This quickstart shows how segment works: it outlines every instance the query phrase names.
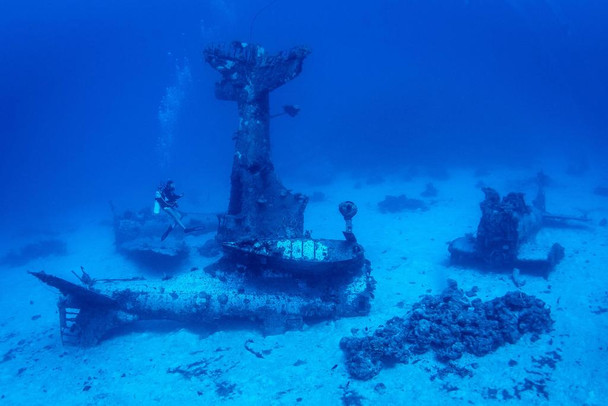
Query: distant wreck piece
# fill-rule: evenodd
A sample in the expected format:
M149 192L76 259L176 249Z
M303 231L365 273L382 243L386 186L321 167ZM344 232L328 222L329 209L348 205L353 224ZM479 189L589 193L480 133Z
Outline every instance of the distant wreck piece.
M425 190L419 194L423 197L436 197L438 193L438 192L436 188L433 184L434 183L427 183L425 187Z
M486 187L482 189L485 194L485 198L480 205L482 214L477 230L477 236L467 235L451 241L448 248L453 263L459 264L484 266L489 268L511 270L516 267L523 273L537 274L546 277L556 264L564 258L564 248L556 243L544 251L539 251L533 244L533 238L542 227L548 225L559 227L570 222L587 222L588 218L569 216L555 215L545 212L545 198L541 187L532 207L526 204L522 193L510 193L501 199L498 193L493 189Z
M479 298L469 302L463 291L458 288L455 281L449 280L447 289L440 295L425 295L421 301L415 304L405 318L395 317L389 320L381 327L369 335L342 338L339 344L345 355L347 370L353 378L363 380L371 379L379 373L384 366L396 363L407 363L417 355L425 353L430 350L434 351L438 360L442 362L447 362L461 358L464 353L469 353L479 356L485 355L508 343L515 344L525 333L539 334L549 332L553 323L549 309L542 300L521 292L510 292L503 296L483 303Z
M18 250L13 250L0 257L0 265L5 265L13 267L23 266L33 259L42 258L54 255L57 256L63 256L67 254L67 245L64 241L56 239L48 239L25 245Z
M269 113L269 93L301 74L303 60L311 51L305 47L298 47L273 55L267 55L264 48L259 45L234 41L228 44L213 45L204 49L204 60L222 75L222 80L216 84L216 98L224 100L237 101L239 116L239 126L235 136L235 149L231 178L231 190L228 212L220 217L220 222L217 238L220 242L229 241L233 242L252 239L297 238L303 236L303 215L308 199L304 195L291 193L279 181L270 158Z
M120 213L115 207L111 206L113 214L113 223L115 242L117 251L131 260L145 266L163 269L174 268L189 256L189 248L183 239L184 234L174 233L174 238L161 241L159 237L167 229L167 222L165 216L155 216L150 209L144 209L137 211L128 210ZM190 234L201 234L213 232L217 229L217 216L213 214L190 214L189 219L189 226L196 227L196 231Z
M409 198L403 194L398 196L386 195L384 200L383 200L378 203L378 207L381 213L395 213L405 211L417 211L415 210L427 211L428 207L426 203L419 199Z

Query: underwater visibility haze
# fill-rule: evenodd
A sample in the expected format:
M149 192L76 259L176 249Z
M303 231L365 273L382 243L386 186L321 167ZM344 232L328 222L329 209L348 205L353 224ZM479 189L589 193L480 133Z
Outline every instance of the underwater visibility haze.
M0 276L5 292L0 300L0 404L172 404L179 401L245 404L493 404L500 403L601 405L608 394L606 359L608 225L608 3L597 0L417 0L341 1L241 0L125 1L25 0L5 3L0 18L0 171L2 175Z

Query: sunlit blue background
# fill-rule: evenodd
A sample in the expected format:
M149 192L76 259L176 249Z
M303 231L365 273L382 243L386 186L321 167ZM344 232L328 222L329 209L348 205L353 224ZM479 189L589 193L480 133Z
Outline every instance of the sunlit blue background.
M213 86L219 75L203 63L201 51L208 42L237 40L258 42L272 52L303 43L313 48L300 77L271 95L272 112L279 112L283 104L299 104L303 111L295 118L280 117L272 121L273 154L280 176L294 179L309 177L311 182L327 180L335 172L391 173L411 165L468 165L475 168L497 163L534 166L538 158L562 159L564 168L572 162L582 163L605 155L608 120L608 2L597 0L395 0L357 1L223 0L197 1L59 0L54 2L23 0L3 3L0 19L0 98L2 221L5 226L24 227L88 208L107 210L108 201L139 207L151 204L153 191L160 181L171 176L202 210L217 210L227 199L233 133L237 126L236 104L214 99ZM164 134L158 115L169 89L179 87L178 75L187 67L191 78L181 85L179 102L172 106L175 117L172 142L164 151L169 160L164 163L157 144Z

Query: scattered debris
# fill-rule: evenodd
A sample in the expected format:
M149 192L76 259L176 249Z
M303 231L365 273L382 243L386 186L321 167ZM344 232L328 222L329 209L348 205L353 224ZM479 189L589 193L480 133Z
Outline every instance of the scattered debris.
M436 189L432 183L427 183L426 186L425 190L421 193L421 196L426 197L436 197L438 193L437 189Z
M485 399L497 399L498 389L494 388L484 388L482 395L484 398Z
M447 363L449 364L445 367L437 370L437 373L431 375L430 380L433 381L437 378L442 379L451 374L454 374L462 378L467 377L472 377L473 373L471 370L464 367L461 367L453 363Z
M235 392L236 384L234 384L224 381L220 382L216 382L216 387L215 391L220 397L225 398L231 398L232 396Z
M441 387L441 389L445 390L447 392L451 392L459 390L460 389L456 386L446 383L444 383Z
M549 397L548 393L546 390L546 383L545 379L541 379L537 381L533 381L527 378L525 378L523 382L519 382L513 389L514 391L514 395L517 399L521 400L521 393L527 391L534 391L538 394L544 396L548 401Z
M210 362L208 359L203 359L192 363L184 367L179 366L175 368L168 368L166 373L172 374L177 373L188 379L192 379L194 377L198 377L208 375Z
M375 385L374 390L375 392L379 394L383 394L385 393L387 389L385 384L383 383L379 383Z
M65 242L61 240L52 239L50 240L45 240L34 243L28 244L18 249L9 252L0 258L0 264L15 267L24 265L34 259L43 258L51 256L65 256L67 253L67 246Z
M557 362L561 361L562 357L555 351L550 351L545 354L545 356L541 356L537 358L532 356L532 361L535 365L539 369L547 366L552 369L555 369Z
M15 358L15 349L11 349L5 353L0 360L0 364L11 360Z
M251 344L255 343L253 339L248 339L247 341L246 339L244 346L247 351L255 355L257 358L264 359L264 357L262 353L254 350L254 349L251 348Z
M187 379L197 378L202 380L206 377L210 378L217 383L223 374L238 366L239 362L235 362L229 367L224 369L216 368L212 368L212 364L217 362L223 359L223 355L210 359L205 358L194 362L185 366L178 366L174 368L168 368L166 372L169 374L174 374L176 373L181 375Z
M413 211L417 210L426 211L428 210L428 206L424 201L417 199L412 199L407 197L406 195L402 194L403 195L395 196L387 195L384 200L378 203L378 207L381 213L395 213L404 211L408 210Z
M365 398L355 391L348 388L348 384L343 387L344 391L341 399L343 406L359 406L363 405L363 401Z
M561 351L558 347L557 350L547 352L542 356L537 357L531 356L532 369L523 369L530 376L518 382L510 389L506 388L502 388L500 394L503 400L507 400L515 398L522 400L522 392L531 392L548 400L549 396L546 386L546 382L552 381L551 374L551 370L555 369L557 362L562 360L560 353ZM486 399L498 399L499 388L484 388L481 395ZM511 368L519 364L517 361L511 359L508 364Z

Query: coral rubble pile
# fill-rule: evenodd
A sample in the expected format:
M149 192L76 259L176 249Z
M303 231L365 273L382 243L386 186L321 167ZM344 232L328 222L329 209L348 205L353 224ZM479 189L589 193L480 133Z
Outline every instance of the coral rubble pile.
M509 292L503 296L483 303L480 299L469 300L457 286L456 281L450 280L447 288L440 296L425 295L420 302L416 303L405 318L394 317L370 335L362 337L343 337L339 344L345 354L347 368L352 377L364 380L370 379L379 373L383 366L395 363L407 363L412 356L433 350L440 361L446 362L460 358L465 352L480 356L490 353L506 343L514 343L526 333L540 334L549 331L553 322L550 315L550 311L542 300L521 292Z

